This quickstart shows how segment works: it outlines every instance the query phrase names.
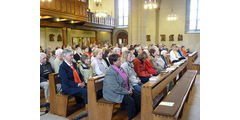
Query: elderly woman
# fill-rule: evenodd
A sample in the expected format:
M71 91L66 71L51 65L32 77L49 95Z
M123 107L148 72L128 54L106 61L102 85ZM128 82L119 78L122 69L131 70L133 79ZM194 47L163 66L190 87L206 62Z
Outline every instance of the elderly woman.
M161 58L163 59L164 63L164 67L165 69L170 66L167 59L167 53L169 53L165 50L161 51Z
M123 64L121 66L128 77L129 80L131 85L133 86L134 90L136 90L140 95L141 93L141 88L142 84L140 79L141 78L137 77L137 75L133 68L134 66L132 62L133 59L132 58L133 54L129 51L124 51L126 52L123 52L122 56L122 60Z
M106 63L102 58L102 50L100 49L96 49L96 51L95 49L93 53L94 57L93 60L91 64L93 68L95 74L96 72L96 75L100 75L105 74L108 67Z
M64 51L60 48L55 51L56 58L53 62L53 68L56 74L57 73L59 72L59 68L63 61L62 55L62 51Z
M87 85L87 80L92 77L94 76L93 69L90 63L90 60L88 55L87 54L83 54L81 58L81 63L79 64L79 68L81 73L84 77L84 81Z
M122 103L126 105L127 105L128 118L131 119L135 117L140 110L140 106L141 102L140 95L134 90L132 90L132 87L130 83L129 85L129 81L125 72L120 68L121 64L120 55L116 54L113 54L109 56L109 60L111 64L111 65L107 71L105 77L103 81L103 96L106 100L118 103Z
M160 74L162 70L163 72L164 68L164 63L163 59L159 56L159 49L157 48L153 48L149 50L150 54L150 58L151 57L150 61L154 69L156 70L157 74Z
M60 67L59 73L61 82L62 90L63 94L68 94L74 96L75 96L77 103L81 103L80 96L82 96L84 97L84 102L86 105L86 109L87 107L88 102L87 95L87 89L85 85L84 79L76 64L73 61L73 54L72 50L66 49L65 48L62 54L64 60Z

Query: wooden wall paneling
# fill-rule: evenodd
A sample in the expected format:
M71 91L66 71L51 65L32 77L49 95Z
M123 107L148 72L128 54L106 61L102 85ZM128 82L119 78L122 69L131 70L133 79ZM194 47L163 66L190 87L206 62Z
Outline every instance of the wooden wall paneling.
M56 0L56 11L61 11L61 0Z
M61 12L66 12L66 1L68 0L62 0L61 8Z
M83 14L83 5L80 4L80 16L84 15Z
M83 16L87 16L87 6L85 5L83 5L83 9L84 7L83 12Z
M50 6L49 6L51 10L56 10L56 0L53 0L50 2L49 3Z
M75 8L75 0L71 0L71 14L74 14Z
M71 1L73 0L67 0L67 4L66 5L67 11L65 12L70 13L71 13Z
M40 1L40 9L43 8L44 8L44 7L45 3L44 5L45 2Z
M75 15L79 16L79 10L80 12L79 6L79 2L76 0L75 1Z

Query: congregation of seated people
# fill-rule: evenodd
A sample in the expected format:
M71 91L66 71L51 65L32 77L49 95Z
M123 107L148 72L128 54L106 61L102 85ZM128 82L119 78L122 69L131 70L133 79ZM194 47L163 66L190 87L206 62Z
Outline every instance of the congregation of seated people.
M49 46L45 51L40 46L40 87L44 89L45 101L48 104L49 88L49 80L48 75L52 73L59 73L60 80L60 84L57 84L57 92L61 92L63 94L67 94L75 97L78 104L82 102L85 104L86 110L88 105L87 88L87 83L88 79L92 77L101 75L105 75L103 82L103 88L102 93L97 93L102 95L105 100L111 101L116 103L120 103L126 106L129 120L133 118L140 112L141 102L141 87L149 81L150 77L159 75L167 68L171 66L171 64L179 61L183 59L187 59L187 52L183 45L181 46L173 44L169 52L166 45L159 44L157 45L150 45L147 47L139 45L127 45L123 46L116 44L116 46L105 44L103 46L90 44L90 46L85 46L81 48L79 45L71 47L72 46L62 47L63 48L57 47L53 51ZM169 55L170 63L168 62L167 55Z

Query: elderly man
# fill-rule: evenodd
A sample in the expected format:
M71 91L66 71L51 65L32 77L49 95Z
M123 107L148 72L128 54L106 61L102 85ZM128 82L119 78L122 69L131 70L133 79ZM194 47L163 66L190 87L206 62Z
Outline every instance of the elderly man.
M40 87L44 89L45 100L47 104L48 102L49 90L49 86L48 75L51 73L53 73L53 71L49 62L47 62L47 57L45 53L41 52L40 55Z
M58 73L59 72L59 68L63 61L62 55L62 51L64 51L60 48L55 51L56 58L53 62L52 68L53 67L55 73Z
M87 105L88 101L87 96L87 89L84 82L84 79L76 64L72 62L73 60L73 54L72 50L66 49L64 49L62 53L62 55L64 60L60 67L59 72L61 83L62 89L62 93L64 94L68 94L74 96L75 96L77 103L81 103L80 96L83 96L84 98L84 103L86 104L86 108L87 110Z

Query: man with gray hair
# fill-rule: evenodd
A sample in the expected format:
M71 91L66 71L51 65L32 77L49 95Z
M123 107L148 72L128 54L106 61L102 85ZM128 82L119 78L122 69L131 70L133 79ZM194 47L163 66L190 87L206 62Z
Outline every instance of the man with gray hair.
M59 72L59 68L63 61L62 52L63 50L60 48L55 51L56 58L53 62L52 68L53 67L55 73L58 73Z
M47 104L48 103L49 89L49 84L48 75L52 73L53 73L53 71L49 62L47 62L47 57L45 53L41 52L40 55L40 87L44 89L45 100Z
M64 61L63 62L60 66L59 72L60 80L61 80L62 92L64 94L66 94L74 96L78 104L79 103L81 102L80 96L83 96L84 98L84 102L86 105L86 109L87 107L88 100L87 97L87 89L85 85L84 79L79 69L76 64L77 63L72 62L74 58L73 59L73 54L72 50L66 49L64 49L62 53Z

